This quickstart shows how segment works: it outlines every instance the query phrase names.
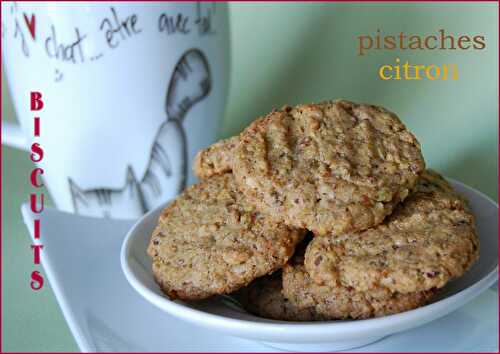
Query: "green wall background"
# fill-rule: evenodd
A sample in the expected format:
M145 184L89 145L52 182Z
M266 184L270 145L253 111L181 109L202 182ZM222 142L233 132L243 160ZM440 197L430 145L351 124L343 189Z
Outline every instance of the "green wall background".
M245 125L256 117L284 104L296 104L338 97L383 105L396 112L416 135L421 143L428 166L479 189L497 201L498 158L498 14L497 3L472 3L372 4L299 4L230 4L232 52L231 81L227 110L219 137L226 137L239 132ZM31 291L26 281L32 268L28 234L22 223L19 209L30 189L27 177L32 166L26 153L2 147L2 266L3 312L2 351L78 351L49 286L37 293ZM364 56L357 56L357 35L374 34L378 28L387 33L413 33L422 35L433 34L442 28L452 34L486 35L487 48L480 51L373 51ZM381 81L377 75L377 68L383 64L393 64L396 57L418 64L434 64L457 63L459 68L459 81ZM15 119L2 74L2 119Z

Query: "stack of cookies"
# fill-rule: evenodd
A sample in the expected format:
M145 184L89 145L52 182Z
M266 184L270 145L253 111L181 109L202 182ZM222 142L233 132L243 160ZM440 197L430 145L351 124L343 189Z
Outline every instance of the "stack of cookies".
M218 142L199 153L194 161L194 171L201 181L187 189L163 211L151 238L147 253L153 258L153 273L161 289L172 299L199 300L218 294L231 294L250 312L260 316L279 320L300 321L367 318L402 312L425 304L449 281L462 275L479 257L479 245L473 217L465 202L441 176L425 167L419 143L394 113L380 107L337 100L276 110L256 120L238 136Z

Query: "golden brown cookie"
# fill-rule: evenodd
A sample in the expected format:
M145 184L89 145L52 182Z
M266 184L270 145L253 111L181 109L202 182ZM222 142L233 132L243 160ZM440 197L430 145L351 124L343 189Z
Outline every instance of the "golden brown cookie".
M153 271L156 281L169 297L187 300L203 299L212 295L230 293L249 283L254 279L272 272L284 265L293 253L296 245L302 238L303 232L286 226L281 223L271 222L246 202L237 188L232 173L212 177L188 188L162 212L149 244L148 253L153 258Z
M373 317L378 317L398 313L416 308L429 302L435 292L434 290L404 294L391 292L384 288L374 289L367 292L361 292L337 283L319 285L314 282L306 271L301 257L294 257L292 261L283 268L283 297L287 299L289 304L299 313L312 313L315 320L356 319L363 319Z
M347 319L361 319L398 313L419 307L427 303L436 292L432 290L407 294L392 293L386 289L379 289L366 292L358 292L351 288L336 284L320 285L314 283L305 270L303 256L307 242L303 241L290 261L284 267L282 272L278 271L271 275L257 279L248 286L243 288L232 294L247 311L261 317L287 321L313 321Z
M418 142L402 123L396 115L380 107L340 100L285 108L271 113L251 124L241 135L233 158L233 171L239 186L251 204L263 212L291 226L309 229L317 235L338 234L366 229L378 224L391 213L395 205L406 198L424 168L424 162Z
M370 291L381 288L387 289L393 292L408 293L443 287L448 281L461 275L475 262L479 255L479 241L476 234L474 217L468 209L466 203L441 176L427 169L422 175L414 193L403 202L383 223L371 229L356 233L349 233L339 236L315 237L308 247L305 256L305 265L308 272L317 284L338 283L359 291Z
M271 275L259 278L246 287L242 288L235 293L231 294L234 298L238 300L245 310L257 316L271 319L287 321L311 321L319 319L313 308L307 309L300 309L285 298L282 292L283 288L281 271L278 271Z
M201 179L205 179L215 175L231 172L232 168L232 160L235 149L239 141L239 136L234 136L230 138L221 140L198 152L193 162L193 171L196 176Z

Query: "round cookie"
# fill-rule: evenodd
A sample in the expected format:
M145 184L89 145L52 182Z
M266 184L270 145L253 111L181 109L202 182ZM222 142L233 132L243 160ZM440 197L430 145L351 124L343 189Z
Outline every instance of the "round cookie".
M290 228L281 223L271 222L247 203L236 188L234 178L230 173L207 179L186 189L179 197L163 210L148 247L148 254L153 258L153 273L158 284L169 297L190 300L202 299L217 294L229 293L249 283L254 279L272 272L285 264L294 251L296 245L304 235L302 231Z
M395 205L406 198L424 168L424 163L419 144L414 136L408 131L395 114L379 107L340 100L283 108L255 121L242 133L233 160L233 172L240 188L250 202L263 212L292 226L309 229L317 235L338 234L365 229L378 224L391 213Z
M313 308L309 309L300 309L294 305L283 296L282 287L283 289L281 272L279 271L271 275L257 279L247 286L230 295L240 302L243 308L254 315L271 319L287 321L307 321L320 320Z
M234 136L230 138L221 140L198 152L193 162L193 171L196 176L201 179L205 179L215 175L231 172L232 168L232 160L236 146L239 142L239 136Z
M427 304L436 291L433 290L405 294L397 293L392 293L386 289L381 288L365 292L359 292L350 287L346 287L340 284L319 285L314 282L306 271L301 257L294 257L293 261L286 265L283 270L283 295L294 308L301 313L313 313L316 320L357 319L361 319L384 316L410 310Z
M230 295L238 300L245 310L258 316L277 320L292 321L315 321L345 319L349 318L360 319L389 315L413 309L428 303L435 294L435 290L431 290L407 294L392 293L386 289L379 289L366 292L358 292L351 288L340 285L319 285L312 281L304 267L304 253L308 240L306 239L300 244L291 260L284 266L283 270L255 280L249 285Z
M349 286L359 291L371 291L375 289L384 288L393 292L408 293L442 287L450 280L461 275L475 262L479 255L479 241L476 234L474 218L468 209L466 203L441 176L432 171L428 170L423 173L413 194L409 197L381 224L369 230L337 236L315 237L306 250L305 259L306 269L317 284L341 283L345 287Z

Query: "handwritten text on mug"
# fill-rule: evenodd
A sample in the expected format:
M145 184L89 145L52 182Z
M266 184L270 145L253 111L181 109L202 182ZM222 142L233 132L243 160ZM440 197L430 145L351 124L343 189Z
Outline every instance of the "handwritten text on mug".
M33 47L42 46L42 53L57 63L80 65L89 62L99 60L105 56L106 51L119 49L123 42L139 38L143 32L154 30L163 35L170 36L186 35L194 31L200 36L212 35L216 33L213 22L213 17L216 13L217 7L215 3L206 3L196 2L193 16L179 12L168 13L163 11L159 16L156 23L141 22L140 14L128 13L123 9L111 6L108 14L99 23L98 28L81 28L75 26L69 40L67 34L64 41L55 24L47 24L48 29L42 31L37 27L36 14L27 14L18 10L16 2L9 9L14 16L13 33L9 33L9 24L2 23L2 38L10 34L19 43L19 47L25 57L29 58L32 54ZM104 47L84 46L86 40L99 36L103 38ZM65 76L59 64L54 70L54 82L60 82Z

